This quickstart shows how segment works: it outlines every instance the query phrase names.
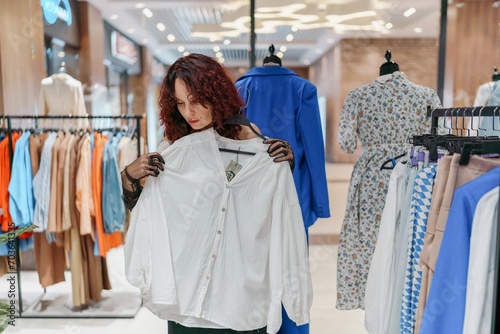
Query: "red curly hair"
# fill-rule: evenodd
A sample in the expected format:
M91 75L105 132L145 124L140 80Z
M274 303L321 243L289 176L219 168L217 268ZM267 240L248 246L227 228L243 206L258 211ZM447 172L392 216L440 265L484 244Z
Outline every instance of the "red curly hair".
M213 58L199 54L192 54L180 58L170 66L162 84L159 98L160 116L161 122L165 127L164 136L173 143L178 139L194 132L190 125L184 119L177 108L177 101L175 97L175 79L183 80L190 94L206 108L211 106L214 127L220 135L235 140L242 128L237 125L222 125L223 121L234 115L239 113L240 109L244 104L225 68Z

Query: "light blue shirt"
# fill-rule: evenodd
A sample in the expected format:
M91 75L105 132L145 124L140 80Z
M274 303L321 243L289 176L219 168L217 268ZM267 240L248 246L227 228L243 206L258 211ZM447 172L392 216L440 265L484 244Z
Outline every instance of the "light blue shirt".
M103 177L102 205L103 211L103 222L105 233L112 233L117 231L124 232L125 210L124 204L121 198L122 192L122 188L120 175L117 158L118 154L118 144L123 134L120 133L112 137L106 142L103 155L103 167L102 165Z

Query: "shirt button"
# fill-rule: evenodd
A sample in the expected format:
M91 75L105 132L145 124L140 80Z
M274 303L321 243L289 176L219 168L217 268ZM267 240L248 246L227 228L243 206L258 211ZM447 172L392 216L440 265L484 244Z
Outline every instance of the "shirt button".
M221 234L221 231L219 230L218 229L217 234Z
M224 208L222 208L222 212L225 212L227 210Z

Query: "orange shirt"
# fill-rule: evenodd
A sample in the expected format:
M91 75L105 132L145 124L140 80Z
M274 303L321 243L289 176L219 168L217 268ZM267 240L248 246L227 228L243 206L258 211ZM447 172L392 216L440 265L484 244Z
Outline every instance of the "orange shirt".
M102 209L102 163L105 143L108 139L108 136L104 136L98 132L94 132L94 152L92 164L92 184L94 199L95 221L98 246L100 256L105 257L108 250L123 244L122 232L116 232L109 234L105 233L103 224Z
M3 208L4 214L0 216L0 224L2 231L7 232L9 231L9 225L12 221L9 210L9 197L8 188L11 174L10 171L9 144L9 139L7 135L0 143L0 208ZM15 148L15 144L22 134L20 132L12 133L12 149L14 153Z

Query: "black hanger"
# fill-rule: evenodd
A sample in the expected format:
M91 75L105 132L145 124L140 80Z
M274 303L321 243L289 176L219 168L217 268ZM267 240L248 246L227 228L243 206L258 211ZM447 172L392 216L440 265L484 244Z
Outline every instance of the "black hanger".
M497 71L497 67L496 66L492 67L494 68L494 72L492 76L492 81L496 81L500 80L500 75Z
M265 137L257 131L253 127L250 122L243 114L239 113L240 114L236 114L229 118L223 121L223 125L231 124L238 125L244 125L249 127L251 131L266 142L267 142L267 138Z
M383 163L380 168L380 170L390 170L394 169L395 163L396 160L406 156L406 153L402 153L402 154L395 156L397 157L390 158L383 162ZM392 166L385 166L389 163L392 163Z
M461 154L459 161L459 165L467 165L470 159L470 154L481 154L496 153L500 154L500 140L488 140L480 142L475 142L463 143L462 147Z
M269 47L269 54L264 58L263 62L263 66L282 66L281 58L275 55L274 56L275 48L273 44L272 43Z
M398 64L392 61L391 60L392 55L390 50L386 50L385 56L386 62L380 66L380 70L379 75L381 76L383 75L392 73L396 71L399 71L399 68Z
M234 153L239 154L250 155L254 155L257 153L252 152L237 150L230 149L224 148L219 148L219 151L224 152Z

